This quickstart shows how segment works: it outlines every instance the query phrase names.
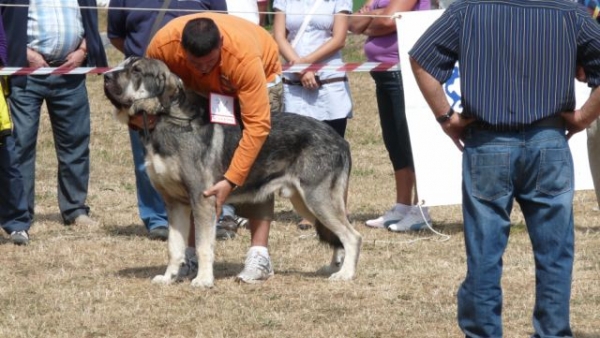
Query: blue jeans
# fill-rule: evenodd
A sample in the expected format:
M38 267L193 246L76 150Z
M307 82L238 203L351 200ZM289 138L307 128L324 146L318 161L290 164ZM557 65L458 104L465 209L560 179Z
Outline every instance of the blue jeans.
M563 130L550 128L533 128L518 132L495 132L468 128L465 135L465 148L463 154L463 205L464 231L467 259L467 275L458 292L458 324L467 337L502 337L502 292L501 288L502 258L508 241L510 229L510 215L515 198L521 207L526 223L534 254L536 277L536 295L533 315L534 337L572 337L569 319L569 308L574 252L574 234L573 211L574 175L572 158Z
M167 215L164 202L158 192L154 189L146 172L145 163L145 149L139 133L140 132L129 130L130 138L135 169L135 173L138 205L139 214L147 230L151 230L157 227L168 227L168 222Z
M2 140L3 144L0 147L0 224L5 231L9 234L15 231L29 230L31 223L32 215L29 213L23 187L24 183L18 166L15 149L15 141L13 136L7 136Z
M26 87L11 86L11 94L9 100L15 130L17 130L16 146L21 172L24 182L24 189L27 202L27 207L31 215L34 215L35 177L35 167L36 147L42 103L45 101L48 109L58 161L57 179L58 185L58 202L62 217L66 224L72 223L76 217L89 212L89 207L85 204L88 192L89 174L90 109L84 75L52 76L28 76Z

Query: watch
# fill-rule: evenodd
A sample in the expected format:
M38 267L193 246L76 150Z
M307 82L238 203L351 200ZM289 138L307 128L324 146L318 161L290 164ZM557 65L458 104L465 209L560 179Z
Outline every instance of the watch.
M452 116L455 112L452 107L451 107L448 112L442 115L436 117L437 123L438 121L441 125L442 124L448 121Z

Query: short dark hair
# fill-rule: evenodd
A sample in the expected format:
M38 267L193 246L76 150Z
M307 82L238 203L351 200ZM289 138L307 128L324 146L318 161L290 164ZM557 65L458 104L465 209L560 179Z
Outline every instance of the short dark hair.
M219 30L217 26L213 20L208 18L196 18L189 21L185 26L183 30L181 43L183 48L189 53L196 57L202 57L207 55L215 49L219 47L221 38Z

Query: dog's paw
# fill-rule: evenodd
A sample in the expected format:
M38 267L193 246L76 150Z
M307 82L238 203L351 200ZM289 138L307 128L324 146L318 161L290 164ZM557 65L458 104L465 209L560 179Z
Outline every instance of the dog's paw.
M206 278L202 279L199 277L195 277L191 282L191 286L193 287L208 288L212 288L214 285L214 278Z
M328 279L331 281L348 281L353 279L354 278L354 274L352 273L348 273L343 271L339 271L331 275Z
M318 275L325 276L329 276L339 271L340 270L340 266L336 265L325 265L318 269L316 273Z
M152 283L155 284L160 284L167 285L173 283L174 279L167 275L157 275L152 279Z

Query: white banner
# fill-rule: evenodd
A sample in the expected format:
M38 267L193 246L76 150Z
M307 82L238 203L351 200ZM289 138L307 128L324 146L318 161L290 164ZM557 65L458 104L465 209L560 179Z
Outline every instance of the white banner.
M462 180L462 154L447 135L443 131L435 119L419 89L411 69L408 52L428 27L442 14L444 10L430 10L398 13L401 17L396 20L400 57L400 64L402 72L406 110L414 161L419 199L429 206L461 204L462 200L461 184ZM593 189L587 154L587 139L585 130L572 137L569 143L573 156L575 168L575 190L582 190ZM461 111L460 96L460 85L458 75L458 67L453 77L443 86L449 101L456 111ZM576 95L578 107L583 104L589 95L590 90L585 84L577 82Z

